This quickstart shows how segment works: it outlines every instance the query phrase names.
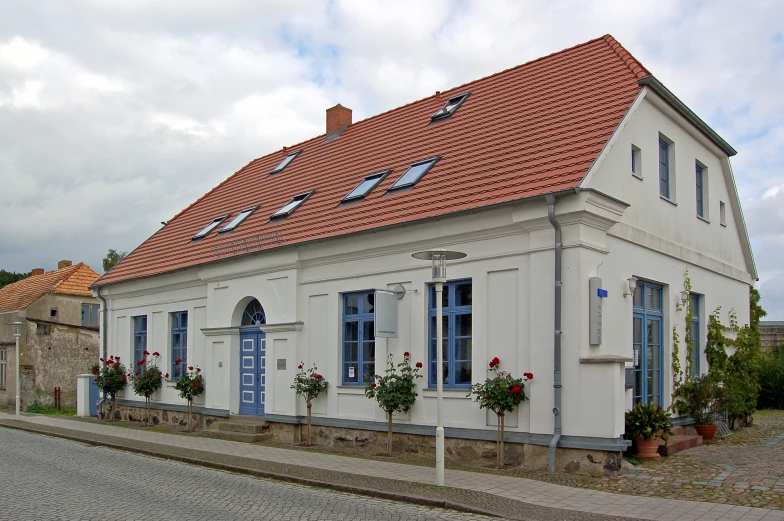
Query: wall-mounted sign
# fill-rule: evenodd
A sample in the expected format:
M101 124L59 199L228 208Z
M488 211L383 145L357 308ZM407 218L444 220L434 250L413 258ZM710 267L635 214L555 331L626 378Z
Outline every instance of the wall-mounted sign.
M598 277L591 277L589 281L589 343L592 345L602 345L602 299L608 296L607 290L601 288L602 279Z
M398 297L394 292L376 290L375 293L375 308L374 333L377 338L397 338L397 321Z

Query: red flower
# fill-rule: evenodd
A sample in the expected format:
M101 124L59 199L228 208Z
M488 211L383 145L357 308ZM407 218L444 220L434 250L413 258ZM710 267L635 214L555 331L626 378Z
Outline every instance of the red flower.
M126 380L127 380L127 375L125 374L123 374L123 379Z
M383 387L384 385L385 387L385 383L382 379L382 381L380 381L379 385Z
M194 389L198 387L198 382L193 382L192 386L190 386Z
M158 357L160 356L160 353L156 351L157 352L153 352L153 356Z
M406 358L410 357L410 353L407 351L405 352L404 353L404 357L406 357Z
M114 369L117 370L119 369L119 364L115 363L113 366Z
M197 367L196 370L197 373L200 373L201 371L201 369Z
M299 364L297 367L297 369L302 370L303 368L303 364Z
M422 362L418 362L415 364L416 368L422 368L423 366Z
M377 384L375 383L371 383L370 387L372 388L376 388Z
M491 360L493 361L495 365L499 365L500 363L500 359L497 357L495 357Z
M515 385L511 388L510 392L512 395L516 395L521 393L522 392L522 388L520 386L516 385Z
M145 364L145 361L143 360L139 360L136 365L141 366Z
M525 372L524 375L528 380L532 380L534 377L533 373L529 372Z
M149 356L151 354L146 350L144 350L143 353L145 356Z
M182 359L176 359L174 363L176 365L180 365L182 363Z
M169 372L165 373L165 375L164 375L167 380L169 377L169 373L167 373Z
M194 369L194 367L193 366L189 366L188 369L189 371L193 371Z
M319 374L316 374L315 377L317 380L322 380L323 378L323 376Z
M97 375L99 372L99 371L98 367L94 367L92 371L93 374Z
M104 362L104 360L102 357L98 359L101 360L99 361Z
M495 366L494 362L491 361L489 364L490 369L493 369Z
M114 355L111 355L110 358L111 359L113 360L115 358Z
M158 376L162 376L162 372L160 371L157 372Z
M114 359L118 362L120 361L120 357L118 356Z
M140 373L138 371L134 373L136 377L137 376L138 377Z

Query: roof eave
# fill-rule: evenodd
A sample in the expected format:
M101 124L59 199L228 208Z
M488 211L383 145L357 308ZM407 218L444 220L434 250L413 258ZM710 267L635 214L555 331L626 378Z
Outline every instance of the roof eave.
M661 97L685 118L696 127L730 157L736 155L737 151L677 97L657 79L653 75L638 79L638 84L642 86L646 86Z

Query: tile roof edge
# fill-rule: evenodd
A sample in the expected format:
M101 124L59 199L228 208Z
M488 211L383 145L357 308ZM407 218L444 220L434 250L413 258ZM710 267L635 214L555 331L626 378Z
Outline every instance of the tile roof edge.
M610 34L606 34L602 38L627 66L632 72L638 80L652 75L642 63L633 56Z
M53 292L62 294L77 295L82 295L68 292L58 292L58 288L65 283L72 277L84 268L96 275L96 280L102 276L84 262L80 262L72 266L76 268L69 274L58 282L51 288L49 292ZM88 291L92 285L88 285L87 287Z
M516 199L458 211L442 215L387 225L367 230L363 230L310 240L286 244L272 248L253 251L237 255L229 256L183 267L175 268L146 275L128 277L106 283L100 284L102 276L90 285L91 289L104 288L113 285L170 274L185 269L198 268L216 262L224 261L258 253L272 251L284 247L299 247L314 242L321 242L357 233L375 232L381 230L435 220L483 210L495 209L503 206L510 205L542 199L547 195L557 195L562 196L578 193L577 184L573 187ZM584 188L580 190L597 191Z

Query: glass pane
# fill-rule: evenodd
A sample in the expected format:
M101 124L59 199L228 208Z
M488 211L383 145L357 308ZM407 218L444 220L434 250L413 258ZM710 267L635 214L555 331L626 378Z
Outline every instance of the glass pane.
M432 161L412 166L393 184L392 188L396 188L410 185L416 183L421 178L432 163Z
M443 380L444 384L448 384L449 382L449 370L448 363L444 361L443 366Z
M358 362L358 343L354 342L345 342L344 345L344 362Z
M472 314L464 314L462 315L455 315L455 336L460 337L472 336Z
M639 400L642 395L643 385L642 370L635 370L634 389L634 394L635 398Z
M358 329L359 327L358 322L355 321L345 322L344 333L344 341L351 342L358 341Z
M647 359L648 367L647 365L649 371L654 370L660 370L660 346L648 346L647 353Z
M633 343L638 344L642 342L642 319L635 317L633 320Z
M633 359L634 359L633 363L634 367L639 367L641 363L640 355L642 351L642 344L633 344Z
M471 378L472 366L472 362L463 362L455 364L455 384L470 384L472 380Z
M436 343L436 339L430 339L430 347L429 358L431 362L436 360L437 355L435 349ZM443 347L442 352L443 360L449 360L448 353L448 338L444 338L442 341L442 345Z
M358 383L359 379L358 364L354 363L344 364L344 373L343 378L344 382L351 383Z
M449 328L449 319L448 315L442 315L442 336L445 340L448 336ZM436 327L435 316L430 316L430 338L437 338L437 332Z
M363 341L369 341L374 339L374 321L363 321L362 326Z
M365 304L364 308L363 313L374 313L374 305L375 293L371 292L366 295L365 300Z
M472 283L468 282L463 284L457 285L455 288L455 306L472 306Z
M648 373L647 384L648 386L647 393L650 399L660 394L659 381L659 371L649 371ZM659 402L655 398L654 401Z
M455 360L472 360L472 341L469 337L465 339L456 339L456 349Z
M644 286L638 284L635 290L633 298L633 305L636 307L643 307L643 298Z
M648 310L653 308L653 288L651 287L646 286L645 289L646 298L645 302L645 306Z
M363 342L363 362L375 362L375 342L371 341L372 342Z
M661 340L660 337L660 322L657 320L647 320L647 326L648 330L647 341L649 345L659 345Z
M366 383L372 382L374 379L374 373L375 363L363 363L363 381Z
M357 294L352 294L350 295L344 295L344 300L345 304L344 309L344 315L354 315L359 314L359 302L360 296Z
M185 329L183 328L187 328L188 322L188 314L186 313L181 313L180 316L180 320L179 327Z

